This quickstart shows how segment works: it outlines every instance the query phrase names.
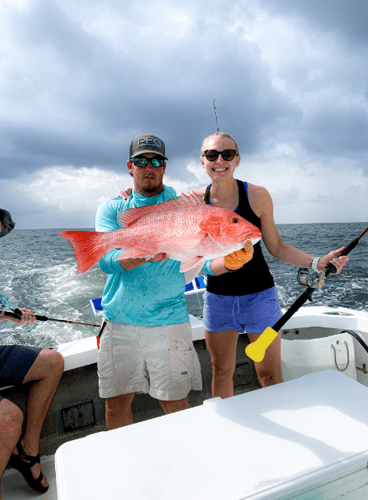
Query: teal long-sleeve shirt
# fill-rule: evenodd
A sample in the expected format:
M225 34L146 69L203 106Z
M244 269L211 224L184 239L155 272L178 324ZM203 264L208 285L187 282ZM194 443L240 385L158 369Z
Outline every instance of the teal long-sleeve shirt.
M147 263L129 271L124 270L117 259L120 254L120 249L112 249L99 262L100 268L106 275L106 283L102 298L103 314L106 319L110 321L134 325L144 325L151 326L183 323L189 321L186 304L184 274L179 272L180 262L170 259L161 263ZM99 207L96 217L96 231L109 232L121 229L117 221L117 212L131 208L157 204L178 196L173 188L164 186L163 192L151 198L140 195L134 191L128 200L124 200L120 197L105 201Z

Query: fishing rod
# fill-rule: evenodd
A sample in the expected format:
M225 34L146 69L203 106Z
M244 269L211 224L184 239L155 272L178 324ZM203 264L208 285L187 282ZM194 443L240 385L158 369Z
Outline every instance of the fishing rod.
M85 325L83 326L101 327L101 325L85 323L81 322L77 322L69 320L65 320L52 318L49 318L45 316L39 315L35 315L35 318L40 321L51 321L67 323L72 324ZM16 310L6 311L0 311L0 315L13 317L19 319L21 319L22 315L22 312L18 309L14 309Z
M332 263L328 263L322 272L316 272L310 273L309 268L299 268L297 281L308 288L302 294L276 323L273 327L267 327L256 341L248 345L245 351L248 357L254 361L259 362L263 360L266 350L277 336L279 331L286 323L299 309L307 300L312 301L312 294L317 288L319 289L324 285L326 277L330 274L334 274L338 271ZM337 257L348 255L357 245L364 234L368 231L368 226L358 237L351 241Z

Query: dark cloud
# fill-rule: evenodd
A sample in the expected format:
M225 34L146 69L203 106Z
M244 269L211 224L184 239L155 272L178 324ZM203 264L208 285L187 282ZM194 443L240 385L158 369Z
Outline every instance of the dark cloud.
M367 153L368 149L368 115L366 111L360 108L356 108L352 104L343 106L341 103L330 103L330 106L325 105L323 109L314 109L305 117L300 134L301 142L307 150L317 153L336 157L343 156L349 157L363 155Z
M21 179L24 187L37 178L28 198L15 191L24 202L24 213L34 203L32 190L41 184L46 192L52 184L53 175L63 178L63 170L51 168L70 166L69 178L83 176L77 190L83 190L89 181L88 173L98 166L98 172L94 172L96 200L102 196L98 185L101 175L124 172L130 140L137 134L147 132L160 136L166 143L170 169L170 180L184 186L198 183L195 167L203 138L217 130L212 102L215 98L220 129L233 135L238 140L244 164L254 162L255 183L264 171L264 181L272 180L277 203L294 207L303 198L308 176L306 171L319 163L321 176L333 160L341 171L348 158L356 172L368 171L368 88L367 3L353 1L247 0L228 3L218 0L197 2L193 0L170 2L166 0L131 2L117 0L72 2L68 0L29 0L25 9L6 2L2 4L0 55L0 173L1 179ZM287 158L296 173L294 188L278 178ZM285 144L285 159L277 153L279 144ZM43 198L38 206L41 211L50 200ZM53 214L66 213L55 204ZM66 201L60 194L60 207ZM194 165L191 171L185 167L190 163ZM16 183L9 181L12 188L16 190ZM66 204L74 206L69 197Z
M120 169L123 151L127 149L132 137L145 130L163 137L178 161L189 156L197 157L202 139L217 129L211 101L216 99L221 130L226 130L236 137L243 150L250 154L276 138L280 123L296 111L285 96L272 87L270 70L262 59L256 45L243 38L241 30L232 32L222 28L233 22L228 9L223 9L224 15L219 24L218 19L204 18L193 24L187 36L178 38L161 35L154 30L143 36L132 37L129 32L121 36L120 47L114 49L106 42L86 32L82 25L71 19L54 4L39 2L32 9L13 15L12 22L20 27L21 36L16 43L25 47L33 54L29 67L24 68L33 82L31 93L23 86L12 96L13 102L20 99L24 103L18 107L21 117L14 123L0 123L0 133L3 141L10 145L10 152L0 158L3 176L15 176L19 172L54 165L96 166ZM123 15L130 19L132 33L142 27L142 21L127 10ZM35 66L41 68L43 76L35 71ZM26 120L26 110L31 111Z
M275 13L287 16L297 16L307 21L311 26L336 33L339 38L345 42L357 44L368 44L368 3L364 0L291 0L258 0L260 5L267 8L270 13Z

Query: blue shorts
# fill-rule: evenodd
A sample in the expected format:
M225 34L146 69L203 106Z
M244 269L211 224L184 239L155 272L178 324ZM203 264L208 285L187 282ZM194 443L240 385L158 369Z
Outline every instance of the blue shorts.
M239 333L262 333L269 326L273 327L276 322L280 319L282 315L277 294L276 286L254 294L240 296L227 296L215 294L207 291L204 294L203 320L205 329L210 332L220 332L228 330L233 330Z
M8 345L0 346L0 387L4 387L22 383L26 375L42 349L37 347L29 347L17 345ZM0 401L4 398L0 395Z

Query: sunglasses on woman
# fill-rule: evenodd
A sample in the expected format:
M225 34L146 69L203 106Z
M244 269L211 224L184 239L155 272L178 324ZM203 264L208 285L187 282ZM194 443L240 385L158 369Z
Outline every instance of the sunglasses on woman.
M216 150L206 150L201 156L205 156L208 161L212 162L217 160L219 156L220 155L221 155L224 161L231 161L233 160L235 156L239 156L239 153L235 150L230 149L226 149L226 150L220 152Z
M133 165L139 166L137 167L145 168L150 163L155 168L159 168L164 166L165 160L162 158L158 157L150 158L151 159L144 157L134 157L136 158L132 158L129 160L135 164Z

